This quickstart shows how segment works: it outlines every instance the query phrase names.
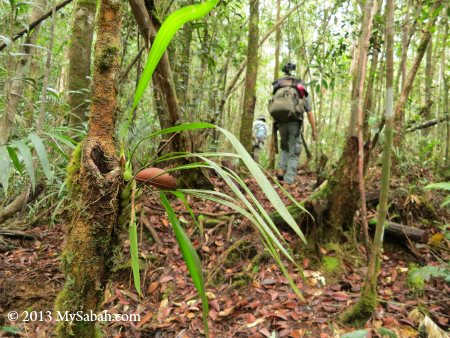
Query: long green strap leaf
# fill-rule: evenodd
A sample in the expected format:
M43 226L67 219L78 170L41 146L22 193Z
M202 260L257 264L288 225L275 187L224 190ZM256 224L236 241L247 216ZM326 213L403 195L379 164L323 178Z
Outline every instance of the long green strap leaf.
M9 154L6 146L1 146L0 149L0 183L2 184L5 194L6 196L7 194L9 179L10 165L11 163Z
M49 181L52 177L52 172L50 171L48 158L46 149L41 139L37 134L33 133L32 132L29 136L29 137L35 148L37 154L41 163L44 173Z
M30 179L33 192L35 189L35 174L33 164L31 151L30 150L23 140L19 140L17 141L13 141L12 144L16 146L18 149L22 157Z
M187 22L200 19L210 12L217 4L219 0L210 0L203 3L184 7L172 13L164 22L159 30L151 48L146 65L141 76L138 86L136 90L132 107L129 113L129 121L131 121L132 113L138 105L147 87L151 80L154 71L170 42L178 30Z
M166 196L163 192L160 192L160 199L168 215L170 222L171 223L184 260L186 264L195 286L201 296L203 308L203 318L205 334L209 338L207 318L209 312L208 301L205 290L205 285L203 276L201 263L197 253L192 243L180 224L177 217Z

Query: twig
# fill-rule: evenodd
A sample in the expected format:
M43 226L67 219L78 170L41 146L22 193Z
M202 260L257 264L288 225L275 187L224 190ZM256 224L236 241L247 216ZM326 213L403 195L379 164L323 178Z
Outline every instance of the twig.
M140 218L142 223L147 229L150 233L154 240L156 244L162 247L163 245L163 244L159 236L156 231L150 223L149 219L148 219L144 213L142 213Z
M28 27L23 29L17 33L16 34L13 38L13 41L15 41L25 34L29 32L43 21L45 20L52 15L53 12L53 8L36 20L31 23ZM54 9L56 11L57 11L73 1L74 0L65 0L57 5ZM7 45L8 44L4 43L0 45L0 51L4 49Z

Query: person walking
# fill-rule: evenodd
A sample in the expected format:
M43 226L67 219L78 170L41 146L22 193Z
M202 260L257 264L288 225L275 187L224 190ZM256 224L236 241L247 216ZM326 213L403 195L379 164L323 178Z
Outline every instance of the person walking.
M296 65L292 63L288 63L282 67L285 76L273 82L273 96L269 102L269 111L275 122L276 128L279 132L280 138L281 153L276 173L277 177L284 182L287 188L291 188L296 177L302 141L301 135L303 124L304 113L306 112L308 120L311 126L313 140L316 140L317 134L314 114L312 111L311 99L301 79L295 78L291 72L296 70Z

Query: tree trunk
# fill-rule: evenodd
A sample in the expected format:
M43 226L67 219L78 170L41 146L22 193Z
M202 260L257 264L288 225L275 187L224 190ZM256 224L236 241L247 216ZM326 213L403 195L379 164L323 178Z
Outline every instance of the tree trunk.
M361 189L361 166L363 166L363 149L361 149L361 142L357 141L362 138L362 134L358 136L358 130L362 131L362 125L363 117L362 106L367 60L367 56L373 18L376 7L376 1L372 0L368 0L365 5L362 29L359 45L359 58L353 84L351 115L347 138L343 154L339 162L335 173L332 179L330 180L327 218L330 224L331 230L324 231L323 239L335 239L338 234L346 227L352 224L354 215L358 207L359 200L358 187Z
M423 33L417 49L417 53L412 64L411 68L408 73L407 77L403 86L402 91L395 108L395 115L396 135L394 141L395 148L399 146L401 142L404 116L403 116L405 105L411 91L418 69L427 49L428 44L432 36L431 31L436 21L437 17L433 17L435 18L430 19L423 31ZM443 1L444 0L437 0L432 7L429 12L433 13L436 11Z
M71 41L69 49L69 66L67 82L67 88L69 92L68 102L71 109L71 113L68 124L72 127L82 129L83 123L88 120L87 111L89 106L88 101L90 93L91 59L92 44L96 11L96 0L78 0L74 10L74 18Z
M14 75L14 79L11 79L5 86L5 109L0 120L0 144L4 144L7 143L11 135L17 110L23 94L26 82L23 79L28 72L31 64L33 55L35 49L33 46L36 42L40 27L39 24L28 36L22 49L24 55L18 60ZM30 19L30 24L40 17L41 17L45 8L46 0L39 0L33 7ZM9 62L12 62L11 57ZM13 67L10 68L12 71Z
M97 41L95 47L95 66L94 70L88 134L86 138L74 152L67 179L71 190L72 212L71 221L66 228L66 242L62 257L62 268L66 276L66 282L56 301L55 307L57 311L73 313L80 311L87 314L92 310L95 314L99 309L109 273L113 247L116 242L117 229L116 224L119 208L118 197L121 181L121 173L114 144L115 128L117 113L117 81L119 74L119 52L121 44L121 2L114 0L102 0L97 25ZM57 331L58 336L96 337L95 322L84 321L58 322Z
M433 95L433 61L432 57L433 45L433 41L431 37L427 49L426 55L425 74L425 87L424 91L425 99L425 106L423 112L423 118L426 120L430 120L432 117ZM427 135L430 129L425 129L422 131L423 135Z
M272 129L272 133L269 142L268 169L275 169L275 162L276 152L278 145L276 144L277 140L275 126ZM274 77L274 81L278 79L279 75L280 63L280 56L281 34L281 28L279 25L276 30L275 45L275 60ZM276 22L280 21L281 9L281 0L277 0L277 7Z
M256 100L256 84L258 69L258 49L259 27L258 29L259 21L259 0L250 0L250 14L248 39L247 56L247 67L245 85L245 91L243 105L243 110L240 131L240 141L250 154L252 151L252 129Z
M383 163L380 199L378 210L377 224L372 247L366 278L360 299L351 310L344 314L344 320L349 321L356 321L367 320L372 314L377 304L377 278L380 267L379 255L383 244L384 229L388 207L389 187L391 164L391 153L394 125L393 102L393 83L394 61L394 13L395 7L394 0L387 0L386 5L387 26L386 33L386 42L387 46L386 51L386 102L385 119L386 123L385 134L385 144L383 150Z
M449 94L449 76L447 76L445 70L447 65L446 60L447 43L449 28L448 17L445 17L445 25L443 42L442 46L442 75L444 98L443 96L444 108L444 112L446 115L447 120L446 127L445 157L444 170L444 176L450 179L450 117ZM448 10L449 5L446 9Z

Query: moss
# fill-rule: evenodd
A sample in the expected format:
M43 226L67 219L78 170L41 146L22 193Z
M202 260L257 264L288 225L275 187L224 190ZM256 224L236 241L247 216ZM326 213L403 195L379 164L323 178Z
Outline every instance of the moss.
M96 62L98 68L101 73L108 71L110 67L114 64L115 59L118 52L118 48L114 46L109 46L102 51L102 55L101 56Z
M361 297L355 305L344 313L342 315L340 318L344 323L348 324L352 324L358 326L363 326L372 315L376 307L377 303L376 296L376 291L372 288L363 290Z
M325 272L328 273L334 273L342 269L342 263L340 259L332 256L324 256L322 259L323 267Z
M239 274L235 274L232 278L231 285L231 289L235 289L240 288L246 286L250 283L251 283L252 279L250 275L246 273L237 273Z
M73 152L70 160L68 165L66 169L66 178L65 182L70 191L74 186L74 181L73 183L74 178L79 171L80 167L81 159L81 154L82 146L83 142L79 142Z

